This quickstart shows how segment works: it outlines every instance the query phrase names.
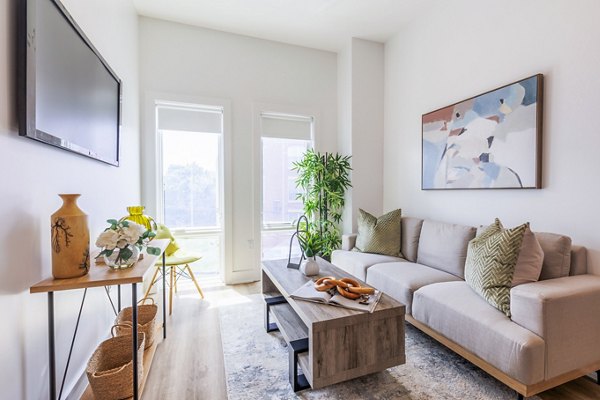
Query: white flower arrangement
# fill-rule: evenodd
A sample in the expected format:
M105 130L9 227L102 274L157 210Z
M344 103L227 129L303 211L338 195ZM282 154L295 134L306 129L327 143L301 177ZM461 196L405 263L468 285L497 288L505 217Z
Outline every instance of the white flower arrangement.
M116 250L118 254L115 260L117 264L131 262L130 259L134 253L133 246L137 247L141 251L144 246L148 254L159 255L161 250L159 248L147 246L148 242L155 236L156 233L139 224L127 220L119 221L111 219L106 221L111 225L98 236L95 244L102 250L96 258L104 257L110 257Z

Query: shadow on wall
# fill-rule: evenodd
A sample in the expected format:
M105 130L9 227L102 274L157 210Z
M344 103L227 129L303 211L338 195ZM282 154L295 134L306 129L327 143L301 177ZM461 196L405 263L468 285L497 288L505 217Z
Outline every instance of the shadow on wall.
M0 27L0 33L3 43L0 43L0 63L0 89L4 92L0 92L0 127L8 127L11 134L15 133L18 129L17 100L17 50L18 52L16 41L18 28L17 23L18 12L17 7L18 0L9 0L6 4L1 7L5 10L0 9L0 11L6 10L6 14L3 18L7 25Z
M22 210L18 212L7 212L2 219L4 225L0 233L0 241L8 251L3 252L0 270L0 294L15 294L28 290L31 285L42 279L42 263L40 251L40 240L41 234L38 218Z

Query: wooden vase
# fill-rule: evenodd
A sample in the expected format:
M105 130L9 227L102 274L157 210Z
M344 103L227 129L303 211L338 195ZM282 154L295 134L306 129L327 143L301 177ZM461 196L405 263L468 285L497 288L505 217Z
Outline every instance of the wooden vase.
M77 199L81 194L59 194L63 201L62 207L55 212L51 217L52 270L54 278L59 279L79 277L87 274L90 264L89 241L88 216L77 206Z

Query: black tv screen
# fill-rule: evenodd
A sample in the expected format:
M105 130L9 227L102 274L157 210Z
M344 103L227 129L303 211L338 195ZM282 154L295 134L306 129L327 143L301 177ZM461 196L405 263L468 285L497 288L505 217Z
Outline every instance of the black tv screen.
M21 51L20 80L20 135L24 136L118 166L119 162L119 145L121 81L95 48L60 2L56 0L22 0L19 47Z

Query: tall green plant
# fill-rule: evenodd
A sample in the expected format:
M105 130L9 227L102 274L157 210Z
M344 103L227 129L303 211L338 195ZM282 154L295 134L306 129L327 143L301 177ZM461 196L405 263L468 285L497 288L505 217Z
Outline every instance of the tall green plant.
M343 156L337 153L328 153L322 154L309 148L301 160L293 164L293 169L299 173L295 185L302 191L296 197L303 202L304 213L309 221L308 231L319 233L321 239L323 256L329 257L334 250L341 246L341 231L339 226L345 202L344 197L345 191L352 186L348 175L351 170L350 161L351 156Z

